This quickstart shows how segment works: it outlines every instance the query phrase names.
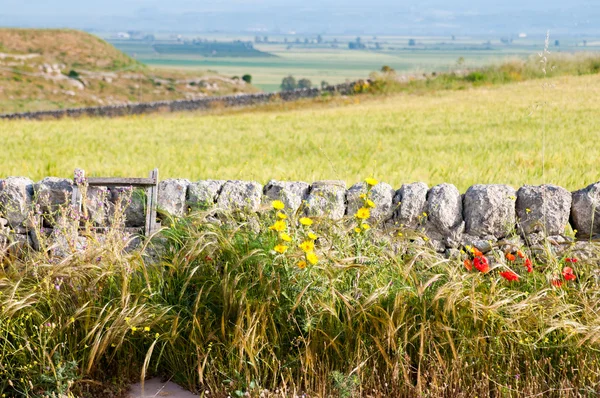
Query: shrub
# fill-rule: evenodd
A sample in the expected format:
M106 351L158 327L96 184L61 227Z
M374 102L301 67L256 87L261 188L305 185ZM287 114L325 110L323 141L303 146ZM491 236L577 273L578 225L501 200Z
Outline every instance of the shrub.
M253 83L252 82L252 76L250 74L246 74L242 76L242 80L249 84Z
M289 76L282 79L281 88L282 91L292 91L298 88L298 86L295 79L292 75L289 75Z
M297 87L301 89L310 89L312 86L312 84L310 80L306 78L305 78L298 80L298 84Z

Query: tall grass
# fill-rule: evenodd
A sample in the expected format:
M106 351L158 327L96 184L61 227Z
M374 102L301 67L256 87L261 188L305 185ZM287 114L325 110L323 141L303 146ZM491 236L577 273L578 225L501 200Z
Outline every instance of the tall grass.
M521 59L509 60L499 64L486 66L470 70L464 70L429 76L424 79L410 79L406 81L398 79L396 73L392 71L371 74L372 84L368 91L375 93L418 92L437 90L462 90L473 87L487 86L517 82L547 77L570 76L578 76L596 74L600 72L600 55L596 53L552 53L548 52L543 55L547 57L545 69L540 68L540 57L532 56L525 60ZM358 89L362 92L366 90Z
M460 259L443 259L427 247L403 235L365 230L355 233L353 220L332 221L314 218L318 263L304 267L302 251L296 248L307 230L288 213L289 250L282 254L273 251L280 237L267 227L276 219L272 212L260 218L247 214L244 221L235 221L227 216L208 211L177 220L144 245L143 251L127 251L127 238L117 224L106 237L89 232L85 247L61 259L52 255L55 251L5 253L0 274L0 390L7 395L32 396L58 394L97 396L107 386L157 373L192 390L214 394L295 396L304 393L315 396L592 396L600 390L599 318L600 290L595 269L597 258L575 264L577 278L556 289L549 282L562 268L564 260L558 257L534 264L534 273L528 274L522 266L512 266L522 279L511 283L499 277L499 271L510 267L497 257L491 273L467 272Z

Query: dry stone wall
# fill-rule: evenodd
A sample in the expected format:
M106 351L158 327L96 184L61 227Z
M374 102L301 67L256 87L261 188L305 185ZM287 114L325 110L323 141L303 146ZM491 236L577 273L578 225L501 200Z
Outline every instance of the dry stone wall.
M523 186L517 190L507 185L473 185L462 195L455 186L445 183L430 187L421 182L406 184L396 189L382 181L370 189L369 197L375 204L369 219L372 226L385 232L404 233L416 242L429 244L440 253L451 255L466 245L472 245L484 252L507 245L528 245L534 247L542 242L551 242L557 252L561 250L586 249L585 245L600 234L600 182L573 192L555 185ZM347 216L352 217L362 205L367 189L366 183L358 183L347 188L345 182L332 180L309 183L271 180L265 185L251 181L202 180L194 182L184 179L168 179L160 182L158 188L159 216L181 217L197 210L219 209L223 212L260 214L270 208L269 202L280 199L291 213L340 220ZM53 213L62 205L70 203L73 180L49 177L38 182L22 177L8 177L0 181L0 225L6 238L35 245L32 229L32 214L41 216L45 228L52 231ZM100 225L110 217L111 207L118 199L120 192L95 186L88 191L86 206L92 221ZM144 199L134 196L126 212L126 227L143 228L145 220Z
M243 107L273 102L279 100L287 102L307 98L314 98L326 94L340 94L345 95L353 93L355 82L351 82L326 87L322 89L315 88L304 89L275 93L267 93L245 94L211 97L187 100L162 101L93 107L76 108L55 110L26 112L0 115L0 119L41 119L71 117L113 117L161 112L174 112L204 110L220 107Z

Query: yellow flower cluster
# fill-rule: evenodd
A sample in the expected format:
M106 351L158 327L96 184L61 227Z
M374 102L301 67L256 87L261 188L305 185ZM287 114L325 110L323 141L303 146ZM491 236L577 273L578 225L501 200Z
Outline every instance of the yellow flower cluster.
M307 228L313 226L313 220L308 217L300 217L299 222L302 227L301 232L301 242L297 247L302 250L305 259L298 262L297 266L301 269L305 268L309 264L314 265L318 263L319 259L315 252L315 242L319 237L313 232ZM285 254L290 248L289 243L293 242L294 238L286 232L288 227L287 222L287 216L283 211L286 205L282 202L277 200L272 202L272 206L276 211L277 220L268 229L278 232L279 243L273 249L276 253Z
M268 228L273 231L279 232L279 238L280 242L272 249L278 253L283 254L287 251L289 246L285 244L292 241L292 237L283 231L287 231L287 215L281 210L285 210L285 205L282 201L276 200L272 202L272 206L276 211L277 221L273 222L275 223Z
M353 229L358 234L370 230L371 226L366 222L371 216L371 209L376 207L376 205L372 199L370 198L370 194L373 187L378 184L377 180L373 178L366 178L365 182L367 185L367 192L363 193L359 196L363 202L363 206L357 210L354 216L357 220L359 225Z

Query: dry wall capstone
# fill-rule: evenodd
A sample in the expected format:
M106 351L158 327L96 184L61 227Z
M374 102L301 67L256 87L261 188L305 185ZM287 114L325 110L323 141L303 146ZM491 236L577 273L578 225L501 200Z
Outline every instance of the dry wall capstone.
M584 257L591 255L589 239L600 235L600 183L596 183L572 193L557 185L524 186L516 190L508 185L490 184L478 184L471 187L462 195L454 185L443 183L430 188L423 182L404 184L398 190L383 181L370 188L363 182L352 185L347 190L345 181L327 180L312 183L271 180L264 186L256 181L220 180L204 180L191 182L185 179L166 179L158 184L158 208L160 213L173 217L183 217L197 210L217 210L221 213L245 213L259 216L270 209L270 201L281 200L289 213L333 220L352 219L358 210L365 205L365 194L372 203L369 224L385 233L412 230L411 239L428 244L437 251L449 255L468 245L474 246L484 252L508 250L525 243L534 247L547 238L556 253L563 253L566 245ZM30 221L42 217L47 235L56 236L54 222L61 222L54 217L60 207L69 205L73 188L73 180L53 177L47 177L35 183L26 177L8 177L0 180L0 242L11 241L19 245L29 244L35 247L37 238L32 232L33 225ZM85 207L86 217L98 226L108 223L117 203L131 191L102 187L88 187ZM145 220L145 197L133 195L127 204L125 227L143 227Z

